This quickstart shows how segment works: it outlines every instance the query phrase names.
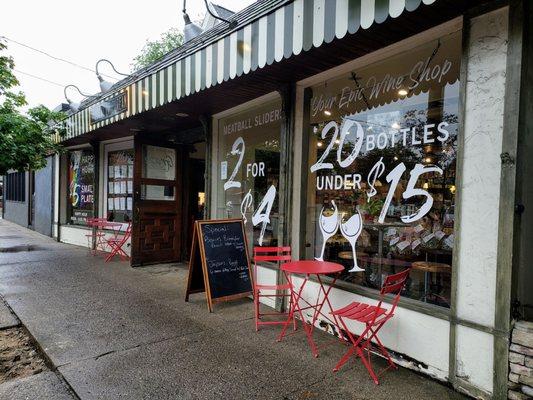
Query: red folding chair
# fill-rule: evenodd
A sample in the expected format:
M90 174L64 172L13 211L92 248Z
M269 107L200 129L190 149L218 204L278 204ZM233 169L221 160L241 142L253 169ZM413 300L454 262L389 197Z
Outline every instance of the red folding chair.
M336 372L348 361L354 352L359 356L375 383L379 385L378 376L391 368L397 369L389 354L378 337L377 334L387 321L393 317L395 309L410 272L410 268L399 273L387 276L380 292L380 298L378 304L374 306L365 303L353 302L342 308L334 311L330 314L337 316L351 344L350 348L340 360L332 371ZM371 363L371 352L381 353L388 362L388 366L377 374L375 373ZM357 337L349 331L344 320L348 319L364 323L366 327L361 335ZM394 295L391 310L382 307L384 296L388 294ZM374 339L375 343L371 343Z
M290 283L269 285L259 284L257 278L257 270L258 262L275 262L278 268L284 262L291 261L291 247L286 247L254 247L253 287L254 295L255 323L256 331L258 331L260 325L282 325L286 323L288 319L269 321L261 321L262 316L285 316L290 319L289 313L260 313L260 297L266 297L272 298L281 297L289 297L290 304L292 304L292 297L290 293ZM270 294L264 294L264 291L275 292Z
M99 230L99 223L107 220L103 218L87 218L87 226L92 229L91 233L85 235L87 239L88 243L88 247L90 251L95 256L100 245L100 250L105 251L105 233ZM93 250L93 240L95 245Z
M131 237L131 222L129 222L123 236L121 238L117 235L113 238L107 239L106 242L110 247L111 251L109 255L106 257L105 262L110 261L117 253L122 261L126 261L129 257L122 248L126 245L127 240Z

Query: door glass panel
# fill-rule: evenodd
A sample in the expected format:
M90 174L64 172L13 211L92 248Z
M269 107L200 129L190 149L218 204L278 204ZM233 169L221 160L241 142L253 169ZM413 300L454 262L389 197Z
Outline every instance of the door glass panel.
M165 186L159 185L141 185L141 200L174 200L175 198L174 190L174 186L169 185Z
M143 145L142 151L143 153L142 177L145 178L152 179L175 180L176 162L176 153L175 149L163 147L147 145Z

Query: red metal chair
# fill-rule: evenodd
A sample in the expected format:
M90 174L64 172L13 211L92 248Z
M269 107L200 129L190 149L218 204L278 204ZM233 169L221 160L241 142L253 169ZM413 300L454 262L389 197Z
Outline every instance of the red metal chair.
M271 262L276 263L278 268L284 262L291 261L291 247L254 247L253 283L254 299L255 321L256 332L260 325L282 325L286 323L287 319L271 321L261 321L261 316L285 316L290 319L289 313L260 313L260 297L289 297L290 304L292 304L292 297L290 293L290 283L269 285L259 284L257 278L257 270L258 262ZM276 292L271 294L264 294L264 291Z
M107 220L104 218L87 218L87 226L92 229L91 233L85 235L87 239L88 243L88 247L93 255L97 255L96 254L100 245L100 250L105 251L105 233L99 229L99 223ZM95 245L93 250L93 240Z
M378 376L390 368L397 369L389 354L376 334L393 316L401 294L409 275L410 267L402 272L387 276L380 292L380 298L378 304L374 306L365 303L353 302L342 308L334 311L330 314L337 316L351 344L350 348L340 360L332 371L336 372L346 363L355 352L361 359L375 383L379 385ZM382 354L388 363L388 366L381 371L377 375L371 365L371 351ZM366 327L361 335L357 337L349 331L344 320L348 319L364 323ZM391 308L388 310L382 307L384 296L391 293L394 296Z
M121 238L116 236L116 237L105 240L105 242L109 245L111 250L110 254L106 257L105 262L110 261L117 253L122 261L126 261L129 257L125 252L123 248L127 241L131 236L131 226L132 228L131 222L129 222L123 236Z

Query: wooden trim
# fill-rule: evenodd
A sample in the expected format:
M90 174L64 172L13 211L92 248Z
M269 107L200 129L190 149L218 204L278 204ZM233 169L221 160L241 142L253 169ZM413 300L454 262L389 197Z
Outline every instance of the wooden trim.
M523 48L524 44L523 38L524 26L525 5L522 0L511 0L509 8L509 20L504 117L502 151L498 231L498 244L497 251L495 329L507 333L507 336L494 336L494 375L493 392L495 398L503 398L507 396L508 363L511 315L510 316L511 300L512 275L514 262L513 252L518 236L516 230L517 224L515 210L517 183L517 173L516 162L518 151L518 145L521 93Z
M461 215L462 203L462 194L464 155L465 138L464 135L465 130L466 104L469 52L470 23L470 19L463 20L462 41L462 49L460 73L459 106L459 115L460 117L458 130L457 145L456 174L455 215ZM450 327L449 340L448 379L454 385L456 374L456 326L458 321L457 316L457 292L458 278L460 274L460 258L459 260L461 242L460 238L461 226L461 218L455 218L454 231L455 240L452 258L453 272L451 276L450 309Z
M295 98L295 84L288 84L279 89L281 100L282 114L280 140L280 169L279 184L278 205L280 218L277 233L278 245L285 245L290 242L290 226L289 221L291 221L292 189L293 156L292 151L292 144L294 120ZM285 311L286 305L286 296L275 298L275 309L279 312ZM286 283L285 275L278 269L276 272L276 284L280 285Z

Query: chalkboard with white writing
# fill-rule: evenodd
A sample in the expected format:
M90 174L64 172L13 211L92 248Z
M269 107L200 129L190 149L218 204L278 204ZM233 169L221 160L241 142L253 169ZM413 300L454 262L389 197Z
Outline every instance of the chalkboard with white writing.
M200 221L196 222L191 253L191 259L189 267L189 279L186 298L187 301L189 293L206 292L210 311L212 311L212 303L230 300L250 295L252 291L252 285L248 253L243 221L239 219L221 220ZM201 266L203 274L198 272Z

